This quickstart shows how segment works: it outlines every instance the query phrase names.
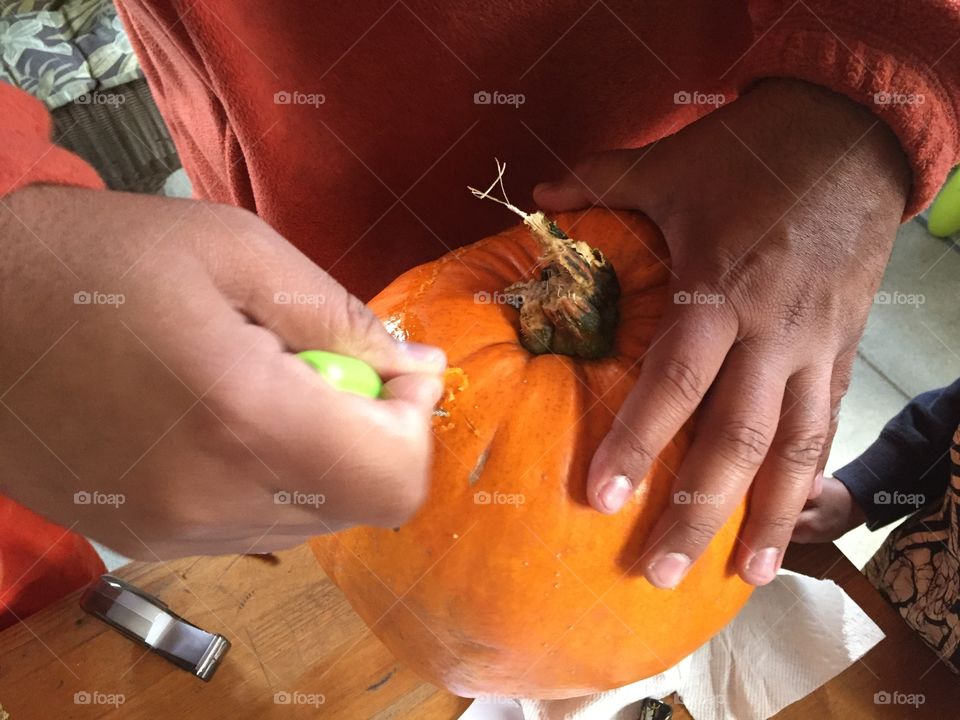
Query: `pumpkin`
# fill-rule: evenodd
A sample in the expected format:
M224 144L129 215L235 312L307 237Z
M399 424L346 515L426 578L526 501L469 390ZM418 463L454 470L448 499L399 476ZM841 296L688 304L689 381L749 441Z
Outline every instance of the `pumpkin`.
M407 524L395 529L358 527L310 542L321 564L375 634L405 663L429 680L461 696L500 695L559 699L611 689L658 673L670 667L718 632L746 602L751 590L730 567L744 510L742 504L679 586L671 591L654 588L642 576L641 550L651 527L671 500L673 480L692 436L692 421L672 440L624 510L608 517L588 506L585 487L588 464L631 388L668 298L668 250L656 225L640 214L593 209L556 215L552 222L537 212L522 224L404 273L370 303L397 338L438 345L448 354L447 390L435 413L432 482L427 502Z

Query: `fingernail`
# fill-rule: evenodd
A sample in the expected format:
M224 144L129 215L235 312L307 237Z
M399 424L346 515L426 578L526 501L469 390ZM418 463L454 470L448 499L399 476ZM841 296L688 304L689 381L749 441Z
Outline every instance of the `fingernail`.
M748 581L757 585L764 585L773 580L779 567L780 556L781 554L779 549L775 547L770 547L761 550L754 554L748 562L745 568L745 573L748 577Z
M446 365L446 357L444 351L436 346L412 342L401 342L400 347L401 351L415 362L424 364L442 370Z
M674 589L685 576L691 564L691 560L687 555L680 553L668 553L649 564L647 570L647 578L657 587L663 589Z
M623 475L616 475L602 485L597 494L597 497L602 510L607 513L612 514L618 512L624 505L633 493L633 486L629 479Z

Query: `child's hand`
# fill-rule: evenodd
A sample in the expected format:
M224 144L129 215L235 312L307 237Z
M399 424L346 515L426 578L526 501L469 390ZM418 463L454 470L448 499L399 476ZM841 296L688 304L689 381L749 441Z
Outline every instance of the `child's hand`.
M819 495L808 500L800 515L792 537L792 542L803 543L829 542L840 537L850 530L866 521L865 515L842 482L832 477L825 476L822 481L822 490Z

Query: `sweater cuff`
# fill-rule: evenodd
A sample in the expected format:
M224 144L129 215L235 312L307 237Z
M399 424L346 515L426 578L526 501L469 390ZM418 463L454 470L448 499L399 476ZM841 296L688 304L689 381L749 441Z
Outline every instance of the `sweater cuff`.
M958 154L958 121L956 111L949 95L934 73L920 62L911 65L906 53L871 46L860 40L842 41L812 16L798 26L784 27L785 23L772 27L744 57L741 79L744 92L755 81L772 77L799 79L831 89L866 107L895 133L912 167L913 183L903 219L907 220L930 204L942 185ZM847 37L853 38L864 35L860 28L843 33Z
M928 498L921 492L922 488L902 488L902 478L910 476L912 456L884 433L860 456L845 466L832 473L847 489L867 517L867 527L871 530L876 530L914 512L934 498Z
M0 198L31 184L71 185L102 190L103 184L95 171L77 156L50 141L51 121L46 109L41 102L24 92L0 81Z

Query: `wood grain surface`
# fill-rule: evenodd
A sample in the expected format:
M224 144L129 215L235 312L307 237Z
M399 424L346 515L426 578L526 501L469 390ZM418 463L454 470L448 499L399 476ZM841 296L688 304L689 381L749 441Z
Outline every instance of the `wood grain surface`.
M134 563L118 571L118 575L164 600L172 609L208 631L224 633L233 645L212 681L206 684L125 638L79 609L77 593L0 634L0 702L14 720L93 718L237 720L243 718L310 718L400 720L455 720L470 703L425 683L398 662L363 624L305 546L265 559L256 557L194 558L159 564ZM792 547L786 565L804 574L835 579L880 626L888 636L860 661L822 688L777 715L780 720L873 718L892 719L957 716L960 681L943 666L833 545ZM923 694L922 707L874 703L876 692ZM681 706L675 705L675 718L690 718Z

